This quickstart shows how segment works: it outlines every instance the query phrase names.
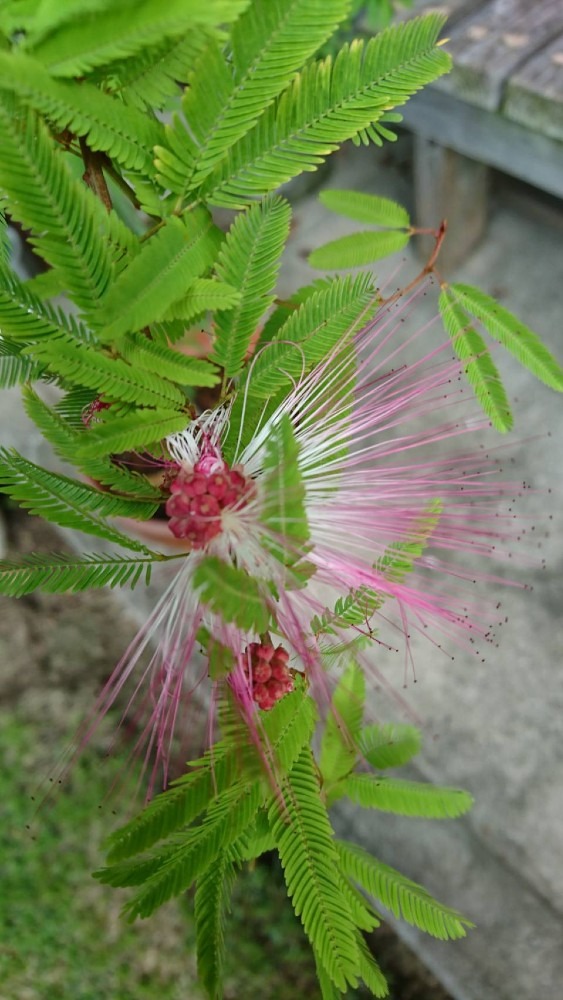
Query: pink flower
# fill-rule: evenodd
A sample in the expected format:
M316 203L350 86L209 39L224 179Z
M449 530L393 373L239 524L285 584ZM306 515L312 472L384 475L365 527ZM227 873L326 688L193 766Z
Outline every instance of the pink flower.
M515 487L498 479L499 461L477 446L489 424L474 411L448 344L441 345L417 361L402 364L400 309L386 314L354 338L354 360L348 342L289 387L287 396L273 408L267 397L253 398L253 368L260 363L260 351L251 364L247 380L229 404L205 413L168 441L170 455L179 467L166 508L171 532L193 545L152 614L115 669L97 703L83 741L127 684L132 691L124 716L138 706L144 719L136 749L144 749L151 793L160 772L166 783L175 730L186 696L200 683L229 683L251 728L257 707L267 710L289 689L290 669L305 671L320 693L324 688L326 667L355 656L367 664L365 646L376 641L380 661L390 643L431 626L458 643L488 636L488 608L468 598L468 578L495 579L494 575L464 567L466 554L483 561L501 556L503 544L515 536L513 517L504 501ZM213 565L239 571L240 593L223 598L219 584L214 594L202 596L201 579L211 558ZM260 595L268 621L267 636L245 622L244 607L250 591ZM212 649L224 652L221 670L213 666Z

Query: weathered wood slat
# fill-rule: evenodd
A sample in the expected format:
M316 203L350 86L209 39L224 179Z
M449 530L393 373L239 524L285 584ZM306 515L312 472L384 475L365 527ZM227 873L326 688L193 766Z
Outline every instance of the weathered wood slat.
M405 8L399 8L396 12L395 20L406 20L427 13L441 13L448 17L446 32L464 16L473 13L478 9L486 5L490 0L444 0L444 2L425 0L414 0L412 6Z
M563 140L563 32L552 43L542 50L513 75L507 84L502 110L505 116L553 138ZM563 161L560 167L563 173Z
M435 86L489 111L496 111L501 105L505 84L518 68L563 30L563 0L492 0L488 4L453 26L447 48L454 58L454 67L452 73L440 79Z
M500 114L483 110L433 88L427 88L414 97L401 109L405 125L414 132L472 158L508 173L563 199L563 142L543 135L504 117Z
M415 139L415 184L416 226L435 229L444 218L448 227L440 258L440 269L448 275L463 261L484 235L488 219L488 194L490 171L486 165L459 154L452 149L417 135ZM434 237L420 235L417 239L417 248L421 257L427 259L434 245Z

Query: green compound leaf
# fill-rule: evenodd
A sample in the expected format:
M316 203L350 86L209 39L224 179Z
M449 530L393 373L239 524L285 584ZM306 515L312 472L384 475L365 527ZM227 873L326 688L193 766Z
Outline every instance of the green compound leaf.
M505 432L512 428L513 420L508 399L499 374L484 340L471 325L471 319L461 307L449 288L441 292L439 300L439 307L445 329L452 339L452 345L457 356L464 364L465 373L483 410L498 431Z
M240 297L238 304L227 312L218 311L215 324L216 338L212 358L223 367L227 376L232 377L239 373L248 350L250 340L257 328L260 319L274 300L274 292L281 259L289 231L291 211L288 203L278 195L252 207L246 212L239 215L230 230L218 256L216 270L218 277L239 291Z
M130 335L120 340L119 347L120 353L136 370L140 368L158 374L183 386L209 387L216 385L219 380L219 374L217 368L209 362L203 359L189 357L178 350L173 350L164 345L158 344L140 333Z
M182 298L174 302L168 309L164 317L165 321L177 319L188 320L210 309L217 312L231 309L240 303L241 295L238 289L227 283L213 279L198 278L193 281Z
M362 728L358 738L358 750L361 756L375 768L382 769L401 766L405 764L420 751L421 737L419 730L412 726L405 724L385 724L379 725L373 724Z
M331 211L357 221L370 224L384 226L391 229L409 229L411 224L409 214L403 206L389 199L351 190L329 189L319 193L319 199L323 205Z
M42 121L31 111L22 111L9 94L3 91L0 101L0 184L9 199L11 216L31 231L30 242L51 266L58 268L64 277L65 285L77 305L87 310L95 307L109 284L111 275L111 257L100 220L106 213L92 193L73 176Z
M163 318L171 304L185 294L194 278L198 277L213 265L222 237L205 208L199 207L182 218L172 217L146 242L131 263L121 273L105 297L101 309L91 318L96 327L102 329L103 340L112 341L127 332L141 329Z
M196 568L193 578L193 587L200 591L200 598L214 612L223 617L226 622L233 622L243 629L253 630L259 633L266 631L270 623L271 613L267 605L265 595L259 583L242 570L228 565L216 557L206 557Z
M199 760L191 763L189 772L172 783L168 790L151 801L139 815L112 834L108 841L110 862L116 862L124 860L153 846L156 842L185 827L203 813L215 797L221 794L244 776L249 780L263 776L264 765L256 747L248 739L248 731L243 723L240 733L230 733L229 738L218 742ZM304 694L303 686L297 682L295 690L276 703L272 710L261 717L262 745L272 770L283 772L290 768L312 736L316 718L314 701Z
M233 845L251 824L263 800L263 791L260 783L238 782L212 802L200 826L178 837L176 843L166 845L160 854L157 849L154 857L146 862L130 862L125 864L131 868L128 884L134 884L133 877L141 887L125 909L131 919L150 916L156 909L171 898L180 894L190 887L192 883L212 867L221 852ZM122 883L117 881L119 866L99 874L102 880L114 885Z
M8 230L8 226L5 214L4 196L0 196L0 273L4 272L9 268L10 260L12 253L12 247Z
M101 517L118 515L124 507L131 511L131 505L135 505L137 501L125 501L63 476L48 472L12 450L0 449L0 490L10 496L33 514L40 516L53 523L72 528L103 538L130 549L147 553L145 546L125 536L105 522Z
M25 349L31 358L68 383L93 389L96 393L103 393L107 401L117 401L159 406L175 404L179 407L185 405L185 396L179 387L157 374L129 364L120 358L109 355L91 345L77 342L69 337L61 337L56 340L44 340Z
M385 553L375 564L375 569L384 574L388 580L394 583L402 583L405 578L413 569L416 561L421 558L431 540L432 534L438 524L442 510L442 501L437 497L427 507L424 513L415 520L410 531L410 537L407 541L391 543Z
M161 491L151 485L147 479L117 464L109 459L98 458L82 464L76 457L81 445L87 441L89 432L84 425L83 414L85 409L91 401L91 395L84 400L84 390L79 394L67 395L54 410L50 407L28 386L23 391L23 401L27 413L53 447L56 453L66 461L79 467L91 478L102 484L115 490L141 499L156 501L151 504L138 505L138 512L133 515L138 518L151 517L162 500ZM142 509L146 511L146 515L141 514ZM76 403L77 414L74 409Z
M221 851L215 861L197 881L194 904L197 938L197 955L198 975L209 997L218 998L222 996L223 976L226 949L225 938L226 915L236 874L236 870L233 860L234 851Z
M332 791L332 802L345 795L362 807L373 808L401 815L440 819L460 816L471 808L473 800L470 794L463 790L400 779L363 774L354 774L343 779Z
M9 388L39 378L43 371L40 365L36 365L21 353L21 345L8 342L3 333L0 342L0 388Z
M311 629L317 638L322 635L338 635L337 629L344 629L354 626L361 626L365 628L370 619L383 603L385 597L366 587L362 587L352 591L345 597L338 598L335 603L334 610L326 609L321 616L314 616L311 622Z
M499 341L520 363L545 384L558 391L563 391L563 369L533 331L491 297L471 286L460 284L450 285L450 291L464 309L481 323L492 337Z
M290 82L293 75L332 33L348 11L348 0L255 0L234 26L230 41L230 51L222 52L218 44L211 42L196 64L182 103L183 119L190 124L188 130L179 118L167 130L168 144L158 150L158 164L162 184L184 198L188 192L198 188L218 162L225 158L233 144L248 132L271 102Z
M288 891L296 914L300 917L305 931L320 961L337 988L344 992L348 985L356 986L358 974L358 953L352 914L335 876L338 866L338 859L333 840L333 833L325 807L320 798L319 779L311 749L305 748L282 789L283 796L276 796L270 809L270 821L283 868Z
M398 231L361 231L329 242L314 250L307 258L309 265L318 269L324 270L353 268L365 265L401 250L409 243L410 234Z
M152 149L162 138L162 127L155 119L127 106L84 81L79 87L74 82L56 81L35 60L17 53L0 53L0 84L3 89L12 91L24 101L51 121L61 130L67 128L75 134L87 138L90 149L103 151L124 167L142 170L148 174L154 173Z
M44 302L35 294L30 282L22 283L13 272L4 271L2 275L2 288L0 288L0 324L3 336L22 343L39 341L45 338L54 338L70 336L85 342L88 338L88 331L73 316L68 316L49 304Z
M345 671L339 681L332 698L330 711L327 717L322 739L319 766L325 785L332 784L351 772L358 756L358 739L363 716L365 700L365 679L363 671L353 662Z
M20 597L39 589L47 593L80 592L85 590L108 586L112 588L128 586L132 589L139 583L149 585L152 565L160 557L126 557L115 554L102 555L88 554L78 557L64 553L32 553L19 561L5 560L0 561L0 593L13 597Z
M253 396L268 397L277 390L287 386L290 378L299 378L327 356L339 344L350 340L353 334L370 319L376 300L376 290L369 274L361 274L353 277L335 278L321 286L293 311L286 321L280 326L271 342L264 349L253 365L249 377L249 393Z
M317 978L321 993L322 1000L341 1000L343 994L341 990L337 989L316 952L314 952L315 957Z
M311 62L297 75L279 98L267 109L251 131L236 143L205 181L200 192L209 203L238 209L304 171L316 169L341 143L368 128L392 108L403 103L419 89L450 69L451 59L436 43L444 21L443 16L434 14L412 20L405 24L393 27L367 42L357 40L342 48L333 63L331 58Z
M56 5L60 10L58 21L53 23L51 15L44 25L39 21L31 27L30 39L26 47L54 76L71 77L82 77L94 68L140 53L169 38L180 38L194 26L206 25L213 26L234 20L248 5L249 0L169 0L164 6L160 0L122 0L118 3L101 0L85 12L82 0L65 0L64 4Z
M378 998L383 998L389 996L389 991L387 982L379 966L368 947L364 938L358 931L356 935L360 960L359 967L359 972L365 984L374 996Z
M213 33L210 27L190 28L188 36L167 39L131 57L118 60L92 75L91 79L95 82L102 82L113 94L117 93L126 104L153 111L166 105L171 96L179 93L179 84L187 82L195 61Z
M398 918L402 918L408 923L441 940L465 938L467 928L471 928L475 925L456 911L438 902L426 889L377 859L360 847L343 841L337 841L336 845L343 870L346 875L389 910Z
M249 861L251 862L260 857L265 853L275 850L275 842L272 835L268 821L268 816L265 806L258 813L252 826L237 845L237 852L241 861Z
M184 430L188 422L188 414L172 410L139 410L105 423L92 426L77 452L78 463L86 462L93 458L129 451L147 449L168 436Z
M310 575L310 567L301 565L310 535L305 506L305 490L299 468L299 447L288 415L284 415L268 438L264 460L263 498L261 522L268 530L268 536L264 538L264 543L280 562L289 567L300 577Z

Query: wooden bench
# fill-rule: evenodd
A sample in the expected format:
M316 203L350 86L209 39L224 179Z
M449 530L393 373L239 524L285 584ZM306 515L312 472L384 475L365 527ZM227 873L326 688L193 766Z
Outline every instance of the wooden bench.
M421 226L435 226L436 220L447 216L451 236L445 247L447 267L455 267L483 235L488 216L487 194L491 166L563 199L563 0L445 0L444 4L416 0L404 17L438 9L448 15L444 36L448 38L447 48L454 58L454 71L417 95L402 110L406 127L415 134L415 190L417 223Z

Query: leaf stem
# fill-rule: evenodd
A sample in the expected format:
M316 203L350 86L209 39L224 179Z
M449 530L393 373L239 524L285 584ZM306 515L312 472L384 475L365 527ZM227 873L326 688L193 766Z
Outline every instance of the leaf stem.
M112 210L112 203L111 198L103 172L102 166L105 158L101 153L95 152L90 149L82 136L79 139L80 148L85 169L83 176L84 181L97 197L101 200L108 212Z
M400 289L387 298L380 300L380 306L387 306L408 294L430 274L434 272L436 262L440 252L447 229L447 221L443 220L437 230L432 230L428 231L435 237L435 244L428 260L420 272L405 287ZM418 233L429 232L425 230L414 230Z

